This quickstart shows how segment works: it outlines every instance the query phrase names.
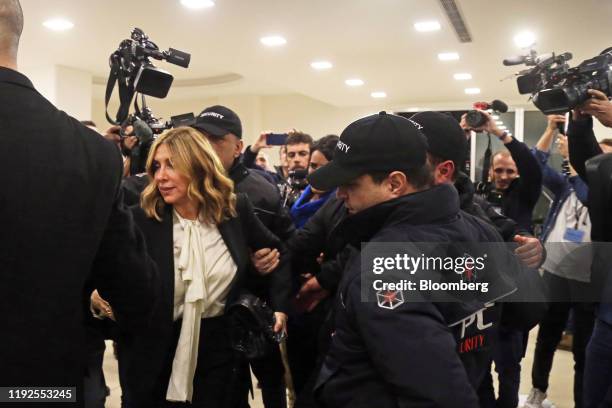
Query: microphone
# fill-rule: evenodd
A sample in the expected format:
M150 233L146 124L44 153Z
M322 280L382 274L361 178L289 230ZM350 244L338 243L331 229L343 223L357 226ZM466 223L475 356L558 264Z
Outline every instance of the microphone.
M136 119L133 124L135 137L137 136L141 143L145 143L153 139L153 131L146 122L141 119Z
M514 56L503 60L503 65L506 66L511 66L523 64L527 60L527 56Z
M494 110L499 112L504 113L508 111L508 107L507 104L500 100L493 100L490 105L490 108Z
M508 107L507 104L500 100L494 100L490 103L486 102L477 102L473 104L473 105L475 109L484 110L491 109L498 112L504 113L508 111Z

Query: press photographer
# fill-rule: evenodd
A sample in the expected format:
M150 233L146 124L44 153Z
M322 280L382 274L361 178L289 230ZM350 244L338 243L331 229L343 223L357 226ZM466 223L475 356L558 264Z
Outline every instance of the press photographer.
M605 93L593 88L586 91L590 98L571 112L568 130L570 162L580 176L589 186L589 214L592 220L591 241L611 241L610 231L611 219L609 199L610 195L610 179L612 172L610 165L610 155L600 155L609 151L608 146L599 144L593 131L593 115L606 127L612 127L612 105ZM610 269L611 261L608 246L600 243L594 247L594 255L591 270L591 281L594 288L602 288L601 301L596 312L596 318L592 336L586 350L586 360L584 370L583 390L585 407L611 406L612 402L612 381L609 374L612 370L612 302L612 279L610 279Z
M479 193L498 208L501 213L516 221L520 227L533 234L532 213L541 191L542 183L542 173L539 164L531 154L528 146L509 135L507 131L499 129L490 114L484 111L480 111L487 121L480 127L471 127L467 122L467 114L463 115L461 122L461 127L466 130L491 134L498 138L508 150L504 151L499 151L492 155L487 180L479 186ZM529 175L529 177L520 178L520 174Z
M313 141L312 136L294 129L287 133L277 134L269 132L262 132L254 144L246 148L244 154L244 162L246 166L251 168L255 166L255 160L257 155L261 149L269 148L275 146L281 146L281 167L283 164L283 147L285 152L287 169L282 168L277 168L277 173L273 175L280 190L283 203L286 208L291 208L293 204L299 197L308 184L306 180L308 166L310 158Z

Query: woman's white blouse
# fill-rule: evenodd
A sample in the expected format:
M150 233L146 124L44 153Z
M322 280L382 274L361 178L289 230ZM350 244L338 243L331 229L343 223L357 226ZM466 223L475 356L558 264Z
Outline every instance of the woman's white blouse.
M193 393L193 382L198 354L200 329L202 318L219 316L223 314L226 300L236 274L237 268L220 234L216 225L203 222L199 220L186 220L174 210L173 217L173 231L175 278L174 307L174 320L182 318L181 329L173 361L171 374L165 399L172 401L191 401Z
M203 280L203 287L204 293L202 317L215 317L223 314L225 301L236 273L237 268L226 245L216 225L207 224L198 220L187 220L174 211L173 220L173 243L175 284L174 299L174 320L181 318L183 313L187 283L183 280L184 269L188 266L190 251L198 251L203 263L201 271ZM197 248L185 249L185 237L195 230L199 235L198 241L202 244Z

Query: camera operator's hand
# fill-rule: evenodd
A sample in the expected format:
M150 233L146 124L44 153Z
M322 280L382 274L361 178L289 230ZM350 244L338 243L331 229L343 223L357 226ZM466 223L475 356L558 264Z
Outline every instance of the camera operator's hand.
M530 268L538 268L543 260L543 246L538 238L526 236L517 235L512 239L520 245L515 251L515 253L524 265Z
M478 110L486 119L485 124L479 127L474 128L470 128L466 121L467 114L462 115L462 118L460 123L461 127L465 130L469 130L477 132L486 132L494 135L500 139L504 143L508 143L513 139L509 136L502 137L505 132L499 129L491 115L487 111Z
M128 136L122 141L124 148L130 151L137 145L139 140L138 139L136 136Z
M280 254L277 249L263 248L252 254L251 258L252 262L256 269L258 273L262 275L266 275L273 271L278 265L280 260Z
M588 92L592 97L579 107L581 115L591 115L598 119L605 127L612 127L612 105L605 94L599 90L589 89Z
M250 148L251 151L256 154L263 148L269 148L273 146L271 146L267 144L267 135L273 132L269 131L263 131L257 139Z
M548 119L547 128L548 130L553 131L557 130L557 125L560 123L565 123L566 121L565 116L563 115L547 115L547 121Z
M106 130L103 135L106 139L112 142L118 146L119 146L121 140L121 136L120 133L121 127L119 126L112 126Z

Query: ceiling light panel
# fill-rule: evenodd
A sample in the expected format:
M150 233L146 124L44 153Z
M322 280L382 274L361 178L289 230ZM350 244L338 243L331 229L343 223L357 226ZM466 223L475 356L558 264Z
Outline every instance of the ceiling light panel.
M442 53L439 53L438 55L438 59L441 61L449 61L458 60L459 58L459 54L455 52L446 52Z
M437 21L421 21L423 22L418 22L414 24L414 27L416 31L421 32L429 32L438 31L442 28L441 27L440 23Z
M288 42L286 40L283 36L273 35L275 36L271 36L261 37L260 42L264 45L270 47L276 47L284 45Z
M210 0L181 0L181 3L184 7L195 10L209 8L213 7L215 5L214 1Z
M478 88L467 88L463 91L467 94L470 95L480 94L481 90Z
M472 79L472 75L468 73L457 73L453 75L453 76L455 80L468 80Z
M310 64L313 69L318 70L325 70L330 69L334 66L333 65L331 62L327 61L315 61Z
M364 81L360 79L356 78L346 79L345 84L348 86L355 87L362 86L364 83Z
M523 31L514 36L514 42L517 47L522 48L529 48L535 45L536 39L535 34L529 31Z
M387 94L385 92L381 91L375 91L377 92L372 92L371 95L372 98L386 98L387 96Z
M55 18L47 20L42 25L49 29L55 31L66 31L72 29L75 25L70 21L66 19L62 18Z

